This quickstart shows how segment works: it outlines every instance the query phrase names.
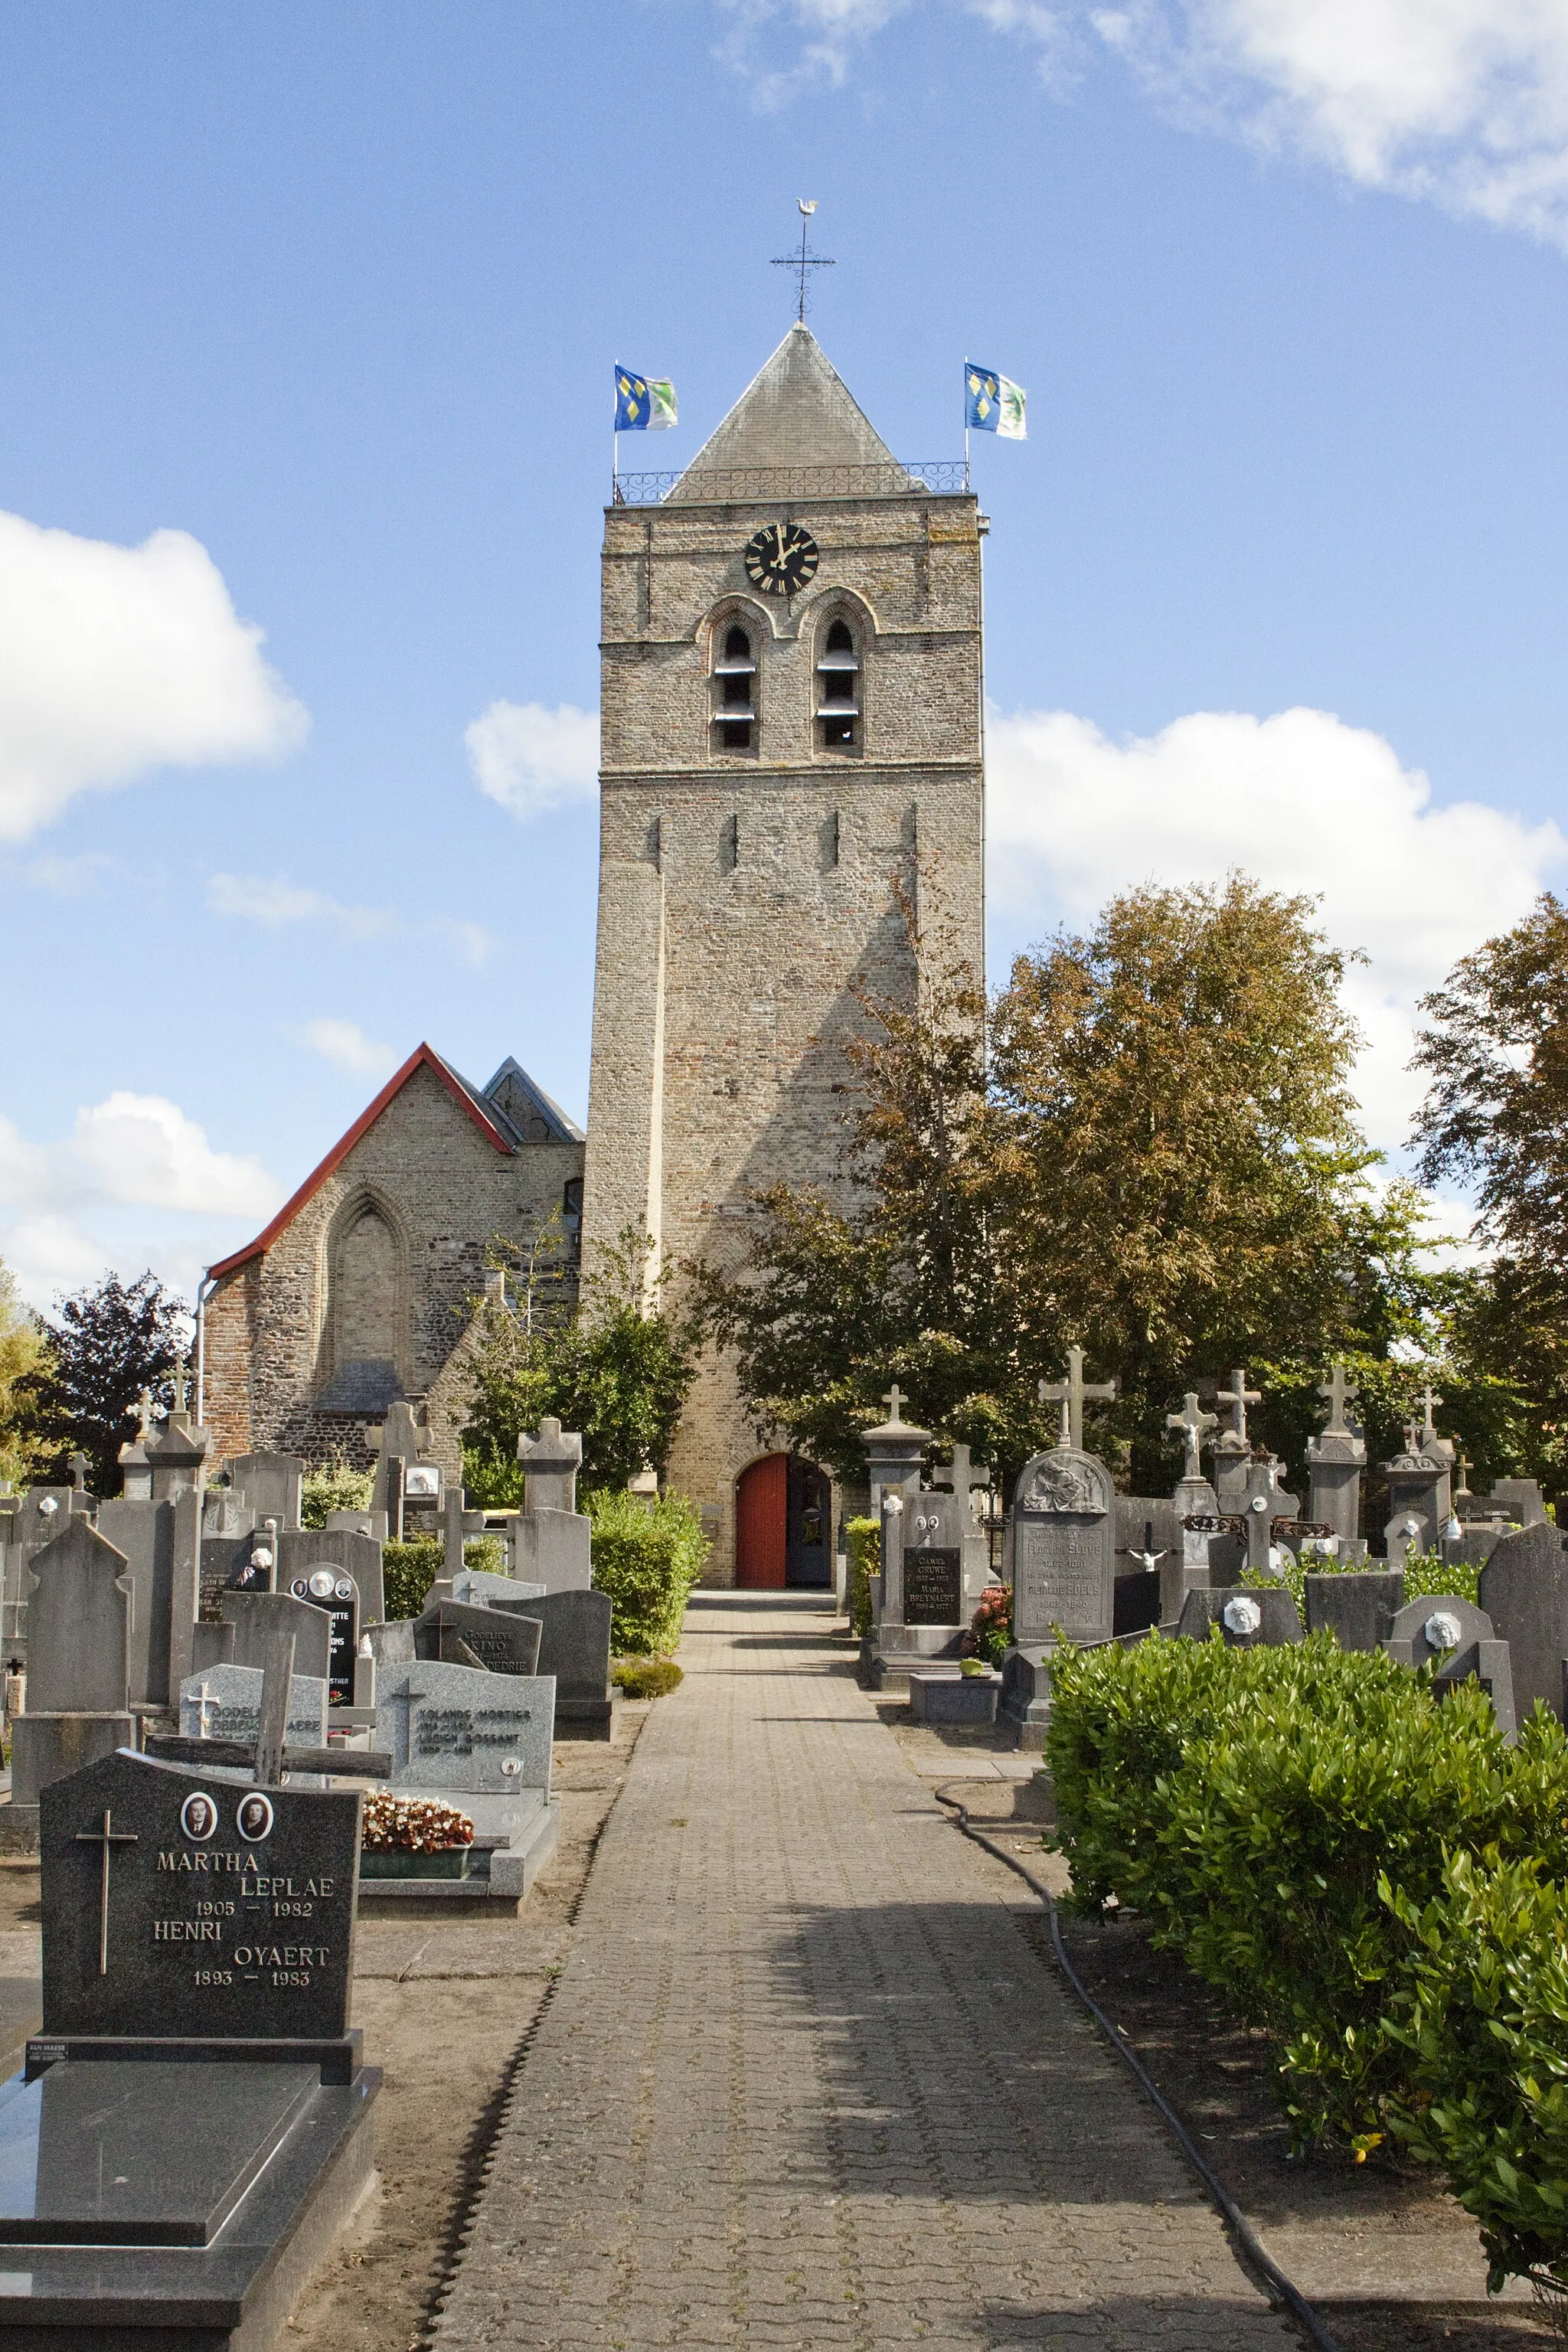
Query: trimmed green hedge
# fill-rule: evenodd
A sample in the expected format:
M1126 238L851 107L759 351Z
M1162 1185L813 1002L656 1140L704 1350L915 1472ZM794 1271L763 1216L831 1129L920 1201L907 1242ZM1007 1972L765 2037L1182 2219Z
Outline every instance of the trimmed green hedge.
M1362 2156L1388 2131L1411 2088L1409 2046L1424 1947L1410 1921L1445 1896L1447 1857L1487 1857L1487 1868L1530 1864L1552 1882L1568 1878L1568 1744L1555 1720L1538 1712L1508 1748L1479 1686L1468 1684L1436 1707L1428 1683L1378 1654L1344 1654L1327 1635L1277 1648L1229 1650L1217 1634L1207 1643L1160 1640L1057 1655L1047 1753L1076 1904L1093 1908L1111 1895L1150 1916L1158 1942L1177 1948L1241 2019L1265 2029L1276 2042L1282 2095L1297 2138L1334 2137Z
M423 1611L436 1579L443 1572L444 1545L439 1538L423 1538L402 1543L386 1543L383 1548L384 1605L387 1622L416 1617ZM500 1574L505 1573L505 1551L497 1537L480 1537L466 1541L463 1548L464 1564L470 1569Z
M601 1489L589 1495L585 1508L592 1524L593 1584L611 1596L613 1606L612 1643L617 1652L640 1655L668 1654L679 1644L689 1592L702 1570L710 1547L695 1508L682 1496L666 1492L649 1506L623 1490Z
M847 1607L853 1633L860 1639L868 1638L872 1630L871 1601L868 1579L880 1570L880 1535L879 1520L868 1517L847 1520L844 1528L847 1558Z

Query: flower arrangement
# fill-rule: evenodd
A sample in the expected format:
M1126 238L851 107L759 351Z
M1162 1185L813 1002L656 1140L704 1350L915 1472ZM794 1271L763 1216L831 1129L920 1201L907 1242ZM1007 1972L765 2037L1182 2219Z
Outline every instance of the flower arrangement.
M970 1625L961 1643L961 1655L967 1658L980 1658L1000 1667L1012 1643L1012 1592L1005 1585L996 1584L984 1588Z
M437 1801L394 1797L378 1791L364 1801L362 1845L365 1853L444 1853L465 1848L474 1843L475 1823L466 1815Z

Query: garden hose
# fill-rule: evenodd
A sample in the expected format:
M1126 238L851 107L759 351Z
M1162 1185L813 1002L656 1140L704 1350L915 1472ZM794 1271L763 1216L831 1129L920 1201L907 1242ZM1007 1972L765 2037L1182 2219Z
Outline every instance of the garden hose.
M1244 2263L1268 2294L1283 2304L1321 2352L1343 2352L1313 2309L1270 2256L1195 2144L1178 2114L1162 2094L1123 2035L1097 2003L1072 1966L1060 1932L1058 1907L1053 1892L1018 1859L973 1824L966 1807L948 1791L952 1782L933 1788L934 1798L953 1814L960 1831L1022 1877L1046 1907L1055 1958L1069 1987L1117 2055L1122 2060L1172 2132L1226 2223Z

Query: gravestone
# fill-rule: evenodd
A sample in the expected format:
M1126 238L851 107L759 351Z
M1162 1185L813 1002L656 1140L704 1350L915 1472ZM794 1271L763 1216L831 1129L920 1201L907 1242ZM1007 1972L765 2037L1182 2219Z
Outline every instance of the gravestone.
M1488 1612L1457 1595L1422 1595L1405 1604L1394 1613L1384 1645L1394 1661L1415 1668L1438 1661L1448 1653L1476 1642L1496 1639L1497 1630Z
M277 1537L277 1588L291 1593L297 1581L329 1568L354 1581L360 1624L380 1621L385 1613L381 1540L360 1530L330 1528L285 1530Z
M525 1507L511 1522L510 1567L518 1580L541 1585L550 1592L590 1588L592 1525L575 1507L575 1484L582 1459L582 1435L563 1431L558 1420L546 1416L536 1433L520 1436L516 1454L525 1472Z
M146 1440L143 1448L152 1475L152 1495L154 1501L172 1500L178 1493L193 1490L199 1494L205 1486L205 1464L211 1442L208 1431L194 1424L184 1406L184 1384L179 1367L175 1371L175 1407L168 1413L158 1434Z
M170 1697L170 1657L174 1601L174 1530L177 1502L129 1502L120 1499L101 1502L96 1521L98 1532L124 1555L132 1592L129 1619L128 1683L131 1704L152 1707L167 1706Z
M902 1615L905 1625L952 1627L963 1623L963 1551L967 1498L932 1492L919 1492L907 1502L903 1516L902 1571Z
M126 1709L129 1669L129 1626L132 1590L125 1556L82 1518L71 1517L63 1533L33 1556L27 1671L31 1713L75 1712L119 1715Z
M537 1617L542 1630L537 1672L553 1678L556 1685L554 1735L556 1738L611 1738L613 1732L615 1697L609 1686L613 1610L610 1596L599 1591L557 1592L544 1596L528 1613Z
M1544 1500L1538 1482L1527 1478L1494 1480L1489 1502L1525 1528L1544 1522L1546 1517Z
M423 1417L401 1399L388 1408L384 1424L365 1431L366 1443L378 1457L370 1507L386 1515L393 1539L400 1542L405 1538L405 1505L413 1501L416 1508L438 1507L440 1493L439 1471L421 1459L421 1443L424 1433ZM434 1482L412 1479L411 1471L421 1468L434 1473Z
M1324 1428L1307 1446L1310 1489L1309 1515L1313 1521L1327 1526L1336 1539L1352 1543L1359 1538L1362 1477L1368 1455L1364 1441L1345 1419L1347 1406L1359 1393L1342 1362L1336 1361L1328 1381L1320 1385L1318 1393L1328 1401L1328 1416Z
M223 1595L223 1622L236 1628L230 1664L258 1667L264 1663L263 1653L276 1628L282 1627L294 1634L296 1672L326 1684L331 1673L331 1628L330 1620L321 1610L288 1593L234 1591Z
M1230 1410L1230 1427L1223 1431L1212 1447L1215 1487L1220 1514L1226 1517L1237 1515L1245 1507L1245 1489L1254 1454L1247 1429L1247 1408L1262 1402L1261 1392L1247 1388L1245 1368L1237 1368L1231 1372L1231 1388L1217 1390L1215 1402Z
M120 1752L48 1786L39 1807L44 2030L27 2043L26 2074L0 2101L0 2239L16 2250L5 2280L4 2326L24 2340L112 2352L132 2342L218 2351L268 2346L371 2179L370 2114L380 2075L360 2065L359 2036L348 2031L359 1821L357 1796L220 1784L192 1769Z
M291 1596L326 1613L330 1627L328 1682L330 1705L349 1707L354 1704L355 1661L359 1646L359 1594L353 1579L336 1564L323 1565L294 1577L288 1588Z
M234 1740L254 1747L259 1733L263 1675L258 1668L221 1664L189 1678L179 1689L180 1734L184 1738ZM329 1720L327 1685L321 1678L297 1673L290 1677L285 1738L289 1747L321 1748L327 1744Z
M1408 1549L1426 1550L1435 1547L1451 1517L1450 1464L1446 1452L1437 1444L1424 1446L1419 1424L1413 1420L1405 1428L1406 1449L1381 1466L1389 1490L1390 1516L1384 1531L1387 1558L1402 1562Z
M306 1465L302 1456L266 1452L238 1456L226 1462L234 1494L253 1515L258 1525L272 1517L280 1531L298 1531L300 1527L302 1484Z
M903 1398L898 1384L894 1381L885 1401L890 1409L887 1422L864 1429L861 1441L868 1457L871 1516L879 1516L882 1498L886 1493L912 1494L918 1487L925 1450L931 1443L931 1433L902 1419Z
M1279 1646L1303 1639L1301 1622L1292 1594L1282 1586L1194 1589L1187 1594L1176 1632L1179 1639L1206 1640L1216 1628L1229 1647Z
M507 1797L521 1790L549 1790L554 1687L549 1678L504 1675L438 1662L417 1661L414 1664L385 1668L377 1701L377 1746L393 1755L392 1785Z
M1561 1533L1544 1520L1501 1537L1478 1577L1479 1603L1491 1620L1496 1636L1509 1644L1514 1705L1521 1718L1528 1718L1539 1699L1561 1721L1564 1719L1564 1661L1568 1659L1568 1565Z
M1308 1633L1330 1632L1342 1650L1373 1652L1388 1642L1395 1615L1404 1604L1405 1572L1401 1567L1393 1570L1319 1573L1308 1572L1304 1578L1305 1612Z
M1114 1489L1104 1462L1069 1444L1034 1457L1017 1480L1005 1545L1013 1591L1014 1645L1005 1660L997 1720L1021 1748L1042 1748L1050 1704L1049 1658L1059 1634L1078 1643L1104 1642L1114 1631L1115 1554Z
M117 1457L121 1475L121 1499L129 1501L152 1501L152 1472L146 1451L146 1444L153 1433L153 1401L151 1390L142 1389L139 1400L137 1437L121 1447Z
M477 1667L502 1675L533 1676L538 1673L542 1624L538 1617L443 1600L433 1601L414 1623L415 1657Z
M465 1568L452 1579L451 1599L471 1605L531 1612L531 1603L544 1595L544 1588L489 1571Z
M1188 1523L1217 1518L1218 1502L1214 1487L1202 1472L1202 1445L1217 1423L1217 1415L1202 1410L1196 1391L1185 1393L1181 1412L1166 1415L1165 1427L1181 1434L1184 1448L1183 1472L1174 1490L1173 1507L1178 1535L1160 1566L1162 1624L1174 1626L1186 1590L1209 1583L1211 1529Z

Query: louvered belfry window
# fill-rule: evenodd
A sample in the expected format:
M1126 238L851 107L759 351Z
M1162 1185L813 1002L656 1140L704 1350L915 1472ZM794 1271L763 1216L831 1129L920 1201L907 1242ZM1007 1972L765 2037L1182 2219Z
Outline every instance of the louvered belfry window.
M859 747L861 721L861 666L853 634L847 621L836 617L828 626L816 667L816 714L822 747L837 751L852 751Z
M735 623L723 633L721 651L713 667L712 728L715 750L731 752L752 751L758 720L757 667L752 638L745 626Z

